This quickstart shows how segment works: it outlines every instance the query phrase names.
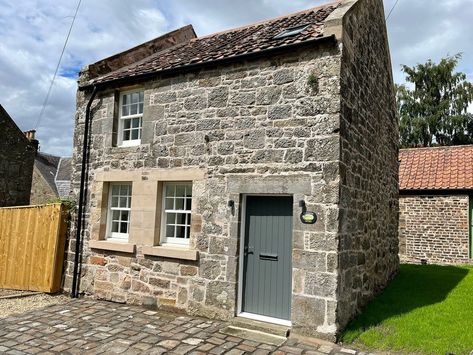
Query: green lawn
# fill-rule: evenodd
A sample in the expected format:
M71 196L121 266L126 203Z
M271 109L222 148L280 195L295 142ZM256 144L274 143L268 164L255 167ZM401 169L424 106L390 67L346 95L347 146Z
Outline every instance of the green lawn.
M457 354L469 354L473 349L473 267L440 266L430 265L401 265L400 272L384 291L370 303L366 307L360 316L349 324L341 339L342 343L352 343L356 346L377 350L401 352L412 352L424 354L445 354L449 352Z

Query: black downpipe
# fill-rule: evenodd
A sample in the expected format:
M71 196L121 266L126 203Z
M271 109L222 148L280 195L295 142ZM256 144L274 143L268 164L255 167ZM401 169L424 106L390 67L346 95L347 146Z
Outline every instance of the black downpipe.
M97 88L95 85L93 88L92 94L87 104L85 116L85 124L83 138L81 174L78 208L76 231L76 239L74 261L74 263L71 298L78 298L79 294L79 267L81 255L81 248L82 242L81 240L82 228L84 220L84 209L87 198L87 186L86 182L87 178L87 172L89 153L88 155L89 147L89 130L91 118L90 112L92 103L97 93Z

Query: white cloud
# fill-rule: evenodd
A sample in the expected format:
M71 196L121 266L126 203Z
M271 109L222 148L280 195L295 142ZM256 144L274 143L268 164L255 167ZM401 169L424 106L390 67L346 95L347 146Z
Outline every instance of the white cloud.
M45 152L63 155L71 154L73 124L75 108L76 79L74 75L78 68L136 45L191 22L199 36L319 5L328 1L322 0L239 0L199 0L137 0L133 1L101 0L83 0L62 64L59 76L52 91L50 100L38 129L38 137ZM76 1L30 0L0 0L0 102L23 130L32 129L37 119L61 50L75 10ZM404 79L399 64L415 65L431 58L436 61L447 54L464 53L459 69L467 73L473 80L473 20L473 0L448 0L440 2L428 0L400 0L388 21L388 29L395 80L400 83ZM385 0L385 11L389 11L396 0Z

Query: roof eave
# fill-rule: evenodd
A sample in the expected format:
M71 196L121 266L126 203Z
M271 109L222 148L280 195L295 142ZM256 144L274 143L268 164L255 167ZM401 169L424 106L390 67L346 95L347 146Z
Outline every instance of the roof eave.
M89 89L95 86L99 88L100 87L108 86L112 84L117 85L117 84L143 81L158 75L166 74L167 75L176 73L187 72L203 68L214 65L220 65L248 59L255 59L270 54L274 54L283 53L291 49L307 46L309 46L316 43L329 42L337 43L336 35L332 34L327 36L321 36L310 40L272 48L270 48L255 52L251 52L205 62L189 64L183 66L146 73L140 75L130 76L95 83L91 82L85 85L79 86L79 90L82 91Z

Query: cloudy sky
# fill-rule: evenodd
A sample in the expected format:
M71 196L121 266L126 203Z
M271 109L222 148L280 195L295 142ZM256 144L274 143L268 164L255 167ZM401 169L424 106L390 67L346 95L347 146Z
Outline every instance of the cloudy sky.
M189 23L193 24L198 36L312 7L327 2L322 0L139 0L83 0L48 104L41 121L37 124L38 118L68 30L77 4L76 0L61 1L53 0L0 0L0 102L23 130L36 128L42 151L59 155L71 155L77 71L83 66L158 36L164 33ZM459 69L467 73L469 80L473 80L473 0L400 0L388 20L388 28L395 81L399 83L403 81L403 75L399 68L401 64L414 65L429 59L438 60L445 55L463 52L463 58ZM386 14L397 0L384 0Z

